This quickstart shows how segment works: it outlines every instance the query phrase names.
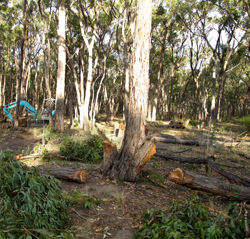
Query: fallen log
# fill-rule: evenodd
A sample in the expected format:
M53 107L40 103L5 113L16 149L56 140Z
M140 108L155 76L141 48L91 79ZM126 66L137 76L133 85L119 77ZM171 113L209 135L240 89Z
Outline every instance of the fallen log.
M179 157L174 155L168 154L161 154L163 153L156 152L155 155L161 157L165 159L177 161L181 163L200 164L206 164L210 166L215 172L225 177L231 183L233 183L241 185L248 187L250 187L250 181L247 179L245 179L231 173L227 172L219 167L215 162L215 157L213 156L205 158L193 158Z
M177 184L183 185L191 188L200 190L212 193L216 195L224 196L229 198L232 197L242 200L246 201L250 201L250 189L245 187L243 187L236 185L230 184L214 178L211 178L200 175L186 171L183 170L179 168L176 169L169 173L169 179Z
M58 179L62 179L68 181L72 181L78 183L85 183L86 179L86 172L82 170L77 169L73 169L64 167L51 167L47 168L43 167L40 167L38 171L39 174L47 174L53 176Z
M185 139L177 138L173 136L170 135L167 137L163 135L157 136L152 135L154 136L147 136L146 139L148 140L152 140L157 142L168 143L176 144L191 145L191 146L195 145L199 146L201 145L199 141L197 140L189 139Z
M249 147L250 146L250 142L247 142L243 141L241 142L228 142L224 143L224 146L227 147L238 147L242 146Z
M195 147L197 145L195 145L191 147L190 148L178 151L172 151L168 149L164 148L156 148L157 151L160 150L169 152L174 154L181 153L188 151Z

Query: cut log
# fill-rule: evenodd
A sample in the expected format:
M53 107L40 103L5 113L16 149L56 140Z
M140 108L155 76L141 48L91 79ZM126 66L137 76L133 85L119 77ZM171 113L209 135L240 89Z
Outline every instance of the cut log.
M166 126L168 127L180 129L184 129L185 127L183 122L181 121L170 121L169 125Z
M124 137L125 128L124 124L119 124L119 128L117 138L119 139L123 139Z
M241 185L248 187L250 187L250 182L248 179L242 178L238 176L231 173L227 172L219 167L215 162L215 157L213 156L205 158L191 158L179 157L174 155L168 154L164 154L156 152L155 155L161 157L165 159L177 161L182 163L201 164L206 164L210 166L214 171L223 176L231 183L233 183Z
M169 135L169 137L163 136L165 135L156 136L152 135L154 136L147 136L146 139L149 140L154 140L156 142L169 143L176 144L191 145L191 146L195 145L200 146L200 142L197 140L189 139L185 139L177 138L173 136ZM205 146L205 143L204 144Z
M211 178L200 175L186 171L183 170L179 168L176 169L169 173L169 179L177 184L183 185L191 188L200 190L212 193L216 195L224 196L229 198L230 197L234 197L238 199L243 200L250 201L250 188L243 187L236 185L230 184L214 178Z
M86 179L86 172L82 170L76 169L67 168L63 167L49 167L51 168L40 167L38 173L41 174L47 174L53 176L58 179L62 179L68 181L72 181L78 183L85 183Z
M113 162L118 156L118 151L116 145L117 144L113 144L108 141L103 141L104 150L104 154L101 169L101 173L105 176L106 176L108 172L111 168Z

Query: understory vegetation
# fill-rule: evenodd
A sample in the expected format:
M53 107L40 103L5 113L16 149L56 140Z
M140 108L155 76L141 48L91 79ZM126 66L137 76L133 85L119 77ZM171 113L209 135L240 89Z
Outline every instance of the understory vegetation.
M0 216L0 239L24 238L28 239L35 238L75 238L72 232L64 229L68 222L68 217L66 213L66 202L61 192L60 181L51 176L38 174L38 168L32 167L28 167L15 159L12 151L7 150L0 153Z
M60 154L65 157L69 157L80 158L82 159L84 163L91 163L95 164L100 162L102 158L103 152L103 143L102 145L103 138L97 135L90 135L88 138L79 140L73 140L70 138L66 138L61 145L60 150Z
M171 206L170 212L159 210L148 210L143 213L144 220L144 224L137 233L134 234L134 238L138 239L147 238L161 238L170 239L193 238L212 239L216 238L231 239L242 239L246 237L244 220L245 220L242 210L241 204L235 202L228 204L228 211L226 215L217 215L214 213L208 211L208 207L200 205L199 203L194 200L188 201L183 204L170 202Z

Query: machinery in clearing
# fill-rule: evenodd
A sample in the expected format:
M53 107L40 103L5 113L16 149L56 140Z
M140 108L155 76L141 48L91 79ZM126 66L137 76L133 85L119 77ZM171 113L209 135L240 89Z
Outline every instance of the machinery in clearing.
M39 113L35 108L26 101L22 100L20 100L20 106L24 107L25 111L26 110L33 115L33 116L35 120L36 118L35 123L42 123L46 122L46 124L49 120L49 108L47 107L48 105L48 99L45 99L43 104L42 109L40 115ZM14 118L12 116L10 112L10 109L12 109L16 107L17 105L17 101L16 101L4 106L3 109L6 115L11 122L14 122ZM52 99L52 116L55 117L55 99ZM26 125L27 123L27 118L25 118L26 120ZM31 121L30 123L32 123ZM23 121L23 118L22 119Z

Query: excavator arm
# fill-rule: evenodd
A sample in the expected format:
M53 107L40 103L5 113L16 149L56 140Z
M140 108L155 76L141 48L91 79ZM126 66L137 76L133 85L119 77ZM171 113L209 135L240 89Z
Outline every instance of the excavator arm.
M38 113L33 106L30 105L27 101L21 100L20 101L20 106L26 107L25 108L26 110L31 113L34 117L35 118L37 118L38 114ZM11 121L15 121L14 120L9 110L16 107L17 106L17 102L15 102L17 101L13 102L9 104L4 106L3 108L6 115Z

